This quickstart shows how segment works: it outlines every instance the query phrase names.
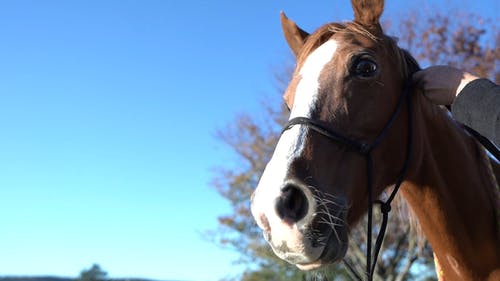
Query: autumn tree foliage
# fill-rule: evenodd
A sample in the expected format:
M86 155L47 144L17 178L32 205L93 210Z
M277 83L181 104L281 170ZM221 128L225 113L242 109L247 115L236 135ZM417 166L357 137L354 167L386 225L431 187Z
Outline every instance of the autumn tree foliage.
M283 126L288 118L288 112L281 104L278 98L272 98L262 103L262 110L258 115L244 114L239 115L226 126L217 130L217 138L233 151L237 159L237 165L218 167L214 173L213 187L232 205L232 212L219 217L219 229L209 232L213 241L219 244L236 250L241 253L240 263L248 265L247 271L235 279L248 281L253 280L346 280L351 275L342 264L334 265L319 272L303 272L277 258L264 240L251 215L249 199L274 149ZM386 23L386 33L397 36L400 46L406 49L424 66L443 64L455 66L500 83L500 33L498 23L492 20L482 19L479 15L442 12L410 14L401 17L399 21ZM373 280L436 280L431 249L418 230L418 222L408 223L412 218L404 203L399 203L399 212L391 212L389 226ZM362 221L351 233L347 258L358 272L363 272L365 260L366 223ZM279 90L276 96L280 97L289 79L290 69L285 68L277 80Z
M488 78L498 84L500 84L500 33L498 19L485 19L478 15L462 12L456 12L451 14L444 12L439 12L427 17L424 12L410 14L392 28L400 40L400 45L410 51L414 57L424 65L432 65L445 64L464 69L481 77Z

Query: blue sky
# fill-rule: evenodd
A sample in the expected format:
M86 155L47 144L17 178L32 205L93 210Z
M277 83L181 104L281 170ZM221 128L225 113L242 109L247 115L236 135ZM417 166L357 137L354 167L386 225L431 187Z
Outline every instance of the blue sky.
M229 207L210 186L214 167L233 165L235 157L213 137L215 130L232 121L238 113L247 112L258 115L260 100L275 94L274 71L292 59L279 30L279 11L283 10L306 29L311 30L326 22L352 19L349 1L308 1L138 1L29 1L17 0L0 2L0 152L0 275L48 275L75 276L93 263L99 263L113 277L135 276L161 279L214 280L239 273L244 268L233 264L238 254L217 247L204 239L202 231L216 228L217 216L229 212ZM491 18L500 7L496 0L480 1L439 1L438 6L464 9ZM425 1L410 5L387 1L384 19L389 19L421 6L433 7Z

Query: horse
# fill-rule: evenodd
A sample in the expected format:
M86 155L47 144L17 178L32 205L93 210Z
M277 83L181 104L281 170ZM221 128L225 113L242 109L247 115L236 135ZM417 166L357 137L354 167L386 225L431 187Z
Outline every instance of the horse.
M342 260L346 254L350 230L367 212L370 224L373 204L381 203L384 215L390 211L390 203L398 191L410 207L433 250L439 280L500 280L499 196L494 171L498 174L498 164L489 161L484 150L474 138L448 114L445 108L431 104L415 86L410 83L412 74L421 68L408 52L398 47L395 38L385 35L379 22L384 6L384 0L351 0L355 20L351 22L325 24L310 35L281 13L281 22L284 36L296 59L296 67L284 96L284 102L290 110L290 119L279 139L272 155L251 198L251 212L267 241L277 256L303 270L313 270ZM369 237L367 246L367 267L366 278L370 279L383 236L382 232L373 247ZM387 202L376 200L380 195L394 187Z

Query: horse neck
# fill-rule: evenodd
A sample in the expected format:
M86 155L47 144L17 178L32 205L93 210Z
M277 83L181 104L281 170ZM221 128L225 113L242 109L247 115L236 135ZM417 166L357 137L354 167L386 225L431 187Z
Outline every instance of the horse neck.
M496 188L484 152L475 141L468 137L458 125L452 121L442 109L429 103L422 95L414 95L414 118L415 142L411 169L407 180L402 188L402 194L408 201L433 249L443 276L448 280L486 280L490 274L500 274L500 244L498 231L497 202Z

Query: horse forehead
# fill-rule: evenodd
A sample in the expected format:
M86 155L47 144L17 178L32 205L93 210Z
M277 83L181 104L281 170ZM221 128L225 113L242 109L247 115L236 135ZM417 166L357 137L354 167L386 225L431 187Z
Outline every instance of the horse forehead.
M317 48L310 54L309 54L300 68L299 73L300 77L319 77L320 73L324 69L325 65L333 59L333 56L336 51L338 47L338 42L334 39L330 39L321 45Z
M320 86L320 77L325 67L333 58L338 46L338 41L331 39L321 45L309 54L304 61L299 67L289 85L284 97L286 101L292 102L294 105L298 98L301 103L304 103L310 106L312 101L316 98L318 90Z

